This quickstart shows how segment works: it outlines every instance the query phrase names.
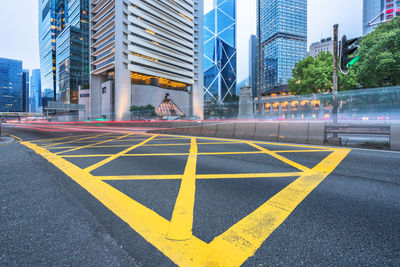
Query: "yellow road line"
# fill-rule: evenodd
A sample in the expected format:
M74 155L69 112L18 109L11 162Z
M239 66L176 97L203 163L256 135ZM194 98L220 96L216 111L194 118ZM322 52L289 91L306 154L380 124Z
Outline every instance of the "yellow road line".
M78 139L71 140L66 142L61 142L54 144L52 144L41 146L45 148L53 147L58 145L72 143L77 142L83 140L91 139L102 136L110 134L108 133L103 134L105 133L93 136L86 137Z
M190 143L179 143L173 144L175 143L171 143L167 144L150 144L142 145L147 147L156 146L154 147L161 146L190 146Z
M92 146L101 144L117 140L121 138L123 138L131 135L133 134L128 134L123 136L122 136L107 140L102 141L95 143L83 146L76 147L65 151L58 152L55 154L61 154L70 152L86 148L92 147Z
M246 259L253 255L262 244L270 235L290 214L304 199L307 195L311 193L337 166L347 155L351 151L348 149L337 149L334 153L329 156L320 163L311 171L307 172L274 196L252 213L237 223L221 235L217 237L209 244L212 249L216 251L207 262L220 262L220 258L230 257L232 261L229 265L233 265L238 266L244 263ZM248 232L250 228L253 232Z
M181 156L190 155L190 153L156 153L150 154L151 153L147 154L124 154L123 157L130 157L134 156L132 157L147 156Z
M332 153L311 170L304 172L257 174L208 174L196 175L196 165L193 158L188 160L184 175L144 175L122 176L102 176L96 177L78 167L59 156L30 142L21 142L26 146L32 149L57 167L86 190L126 223L146 240L158 249L179 266L239 266L252 256L271 234L291 213L337 166L347 155L351 151L347 149L329 149ZM223 179L228 177L237 178L247 176L244 178L263 178L254 176L264 175L263 177L275 176L285 177L296 176L295 174L301 176L269 200L208 244L187 233L191 230L193 217L192 198L194 202L195 179ZM192 215L178 214L178 198L176 202L172 221L170 222L153 211L130 198L101 180L138 179L182 179L186 181L187 185L182 184L178 196L186 194L186 202L180 205L186 205L184 211L191 210ZM181 238L185 232L187 236L186 240L180 241L168 239L167 236L178 223L183 225L178 234ZM276 152L272 152L266 149L265 153L275 156ZM194 148L190 150L193 156L197 154ZM182 218L174 222L174 216ZM196 143L195 137L192 142Z
M198 174L196 175L196 179L232 179L259 178L270 178L291 177L297 177L303 174L303 172L288 172L286 173L257 173L229 174Z
M259 141L253 140L255 141L250 141L234 139L230 139L213 137L196 137L197 139L204 140L212 140L229 142L244 143L248 143L250 142L256 144L263 144L276 146L295 147L303 148L316 149L328 151L333 151L333 149L325 147L310 145L304 145L285 143L277 143L271 142ZM186 136L176 135L170 135L160 134L160 136L171 136L180 137L184 137ZM197 143L200 144L202 143Z
M197 154L200 155L232 155L249 154L262 154L266 152L260 151L244 151L242 152L202 152Z
M140 143L126 149L105 159L95 164L84 169L85 171L90 172L108 163L130 151L142 145L155 138L158 135L154 135L152 136L146 140Z
M179 175L133 175L113 176L93 176L96 178L102 180L171 180L182 179L183 174Z
M257 145L250 142L247 143L263 152L272 156L281 161L286 163L291 166L296 168L302 171L309 171L310 169L304 166L286 158L278 154L273 151L268 150L262 147Z
M60 157L65 158L80 158L97 157L110 157L114 155L115 154L89 154L91 155L87 154L89 155L60 155Z
M153 245L178 265L189 266L193 265L193 259L203 259L209 252L206 243L195 237L185 241L168 240L166 237L170 222L158 214L132 199L106 183L96 178L88 172L83 172L80 168L43 148L28 142L24 142L24 145L33 150L39 154L61 170L102 203L106 207L125 222L148 242Z
M45 139L39 139L31 141L28 142L36 143L46 141L46 142L50 141L54 141L67 139L69 138L73 139L79 137L83 137L90 136L93 134L88 134L84 135L71 135L62 137L58 137ZM42 145L44 144L39 144Z
M190 145L190 143L168 143L166 144L148 144L143 146L175 146ZM244 142L210 142L208 143L197 143L197 145L208 145L225 144L241 144Z
M317 150L280 150L272 151L275 153L298 153L302 152L306 153L313 152L332 152L332 150L319 150L315 149ZM269 151L271 151L270 149Z
M14 135L10 134L6 132L3 132L4 134L14 138L20 141L22 141L22 139L21 138Z
M195 197L196 172L197 154L197 149L196 138L191 138L191 143L190 152L182 179L180 188L172 216L170 227L167 235L167 239L176 240L187 240L192 237L193 217Z

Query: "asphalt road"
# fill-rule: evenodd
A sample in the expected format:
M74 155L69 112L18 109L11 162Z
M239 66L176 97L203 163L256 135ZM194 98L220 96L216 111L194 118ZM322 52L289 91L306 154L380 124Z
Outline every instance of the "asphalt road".
M0 232L0 265L164 266L183 265L239 265L248 266L303 265L400 266L400 153L383 151L290 145L209 138L177 137L124 132L69 129L54 131L47 129L6 127L4 131L23 140L0 146Z

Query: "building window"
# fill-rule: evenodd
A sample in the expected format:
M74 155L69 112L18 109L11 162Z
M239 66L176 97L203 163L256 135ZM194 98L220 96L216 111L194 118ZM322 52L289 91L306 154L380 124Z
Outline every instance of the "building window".
M107 91L105 86L104 88L103 86L102 90L102 94L106 94L106 90Z

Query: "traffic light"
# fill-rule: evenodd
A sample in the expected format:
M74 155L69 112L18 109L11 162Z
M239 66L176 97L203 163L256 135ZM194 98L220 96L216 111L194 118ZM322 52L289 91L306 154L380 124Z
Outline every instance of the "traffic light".
M356 38L348 40L347 39L345 34L342 38L340 48L340 69L343 74L347 74L349 72L349 68L357 62L360 58L360 56L354 56L359 47L358 45L355 45L359 38Z

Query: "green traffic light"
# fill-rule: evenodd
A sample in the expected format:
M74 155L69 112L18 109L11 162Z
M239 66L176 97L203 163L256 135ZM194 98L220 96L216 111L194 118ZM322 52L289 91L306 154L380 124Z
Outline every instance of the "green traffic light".
M360 56L357 56L351 60L346 66L348 68L354 65L360 58Z

